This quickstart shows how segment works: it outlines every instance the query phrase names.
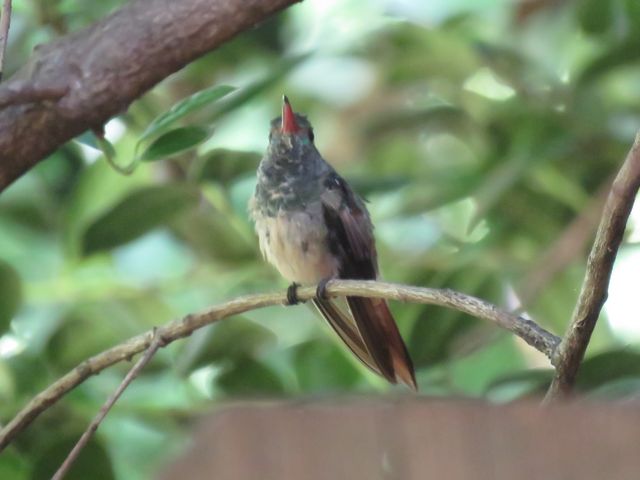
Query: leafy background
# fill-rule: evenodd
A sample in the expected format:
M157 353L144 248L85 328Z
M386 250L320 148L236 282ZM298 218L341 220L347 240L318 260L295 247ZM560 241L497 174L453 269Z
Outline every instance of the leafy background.
M636 0L570 0L343 1L307 0L174 74L105 127L106 140L87 133L62 148L0 195L0 418L5 422L39 391L87 357L151 327L241 294L286 288L285 282L261 260L246 209L260 155L266 146L269 120L278 114L282 92L314 122L319 149L371 203L383 275L390 281L458 289L511 309L521 308L553 332L563 334L581 284L586 254L606 188L631 143L640 119L640 9ZM68 478L146 479L186 445L189 429L201 414L230 399L254 397L311 397L349 393L408 392L387 385L362 369L307 307L266 309L225 321L163 349L118 403ZM457 312L426 306L393 304L393 309L415 361L422 396L468 396L500 403L543 392L550 377L547 360L512 336ZM640 264L638 214L634 215L612 283L607 320L599 323L578 383L588 396L613 399L637 398L640 388L636 278ZM121 363L84 383L39 419L0 456L0 478L47 479L130 366ZM8 56L9 73L23 63L34 46L90 24L124 3L118 1L16 0Z

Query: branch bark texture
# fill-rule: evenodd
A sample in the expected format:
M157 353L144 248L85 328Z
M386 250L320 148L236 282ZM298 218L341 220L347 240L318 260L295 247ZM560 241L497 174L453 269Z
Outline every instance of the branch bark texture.
M189 335L196 330L219 320L248 311L269 306L287 304L286 293L272 293L243 296L197 314L192 314L161 327L137 336L92 357L69 372L31 400L0 432L0 451L4 448L41 413L86 379L123 360L130 360L132 356L148 349L155 338L162 338L164 345ZM454 291L415 287L383 282L335 280L328 283L326 291L329 296L352 296L384 298L390 300L437 305L454 309L478 318L490 321L514 333L550 358L560 342L559 338L532 321L505 311L483 300ZM298 288L297 294L300 300L309 300L316 295L316 287Z
M12 0L4 0L1 14L0 15L0 80L1 82L4 70L4 63L6 51L8 43L8 37L10 25L12 6Z
M7 106L0 111L0 191L64 143L87 130L100 127L112 117L126 110L131 103L156 84L198 57L298 0L133 0L108 17L88 28L36 49L28 64L9 80L0 86L0 96ZM40 98L21 98L18 104L7 99L17 92L65 92L53 101L44 101Z
M551 359L556 368L556 373L546 397L547 401L570 394L581 363L602 308L606 300L612 270L619 247L623 239L627 221L632 209L640 184L640 133L638 133L626 158L613 183L605 204L593 246L588 259L586 274L570 325L560 345Z

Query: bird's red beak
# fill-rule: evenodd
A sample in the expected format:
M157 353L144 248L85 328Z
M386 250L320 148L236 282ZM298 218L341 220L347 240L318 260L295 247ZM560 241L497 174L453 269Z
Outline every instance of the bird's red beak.
M295 133L300 130L300 128L296 121L296 118L288 99L286 96L283 96L282 121L282 125L281 129L283 133L292 134L290 133Z

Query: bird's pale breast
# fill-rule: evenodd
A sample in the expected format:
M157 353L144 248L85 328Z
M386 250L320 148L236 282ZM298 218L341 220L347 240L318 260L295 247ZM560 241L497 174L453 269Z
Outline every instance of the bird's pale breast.
M317 284L321 279L337 276L338 270L338 263L334 255L330 253L327 247L326 237L327 233L320 202L308 206L303 210L279 210L275 216L266 216L253 209L253 215L256 225L256 231L259 237L260 248L264 257L277 268L283 277L290 281L305 284Z

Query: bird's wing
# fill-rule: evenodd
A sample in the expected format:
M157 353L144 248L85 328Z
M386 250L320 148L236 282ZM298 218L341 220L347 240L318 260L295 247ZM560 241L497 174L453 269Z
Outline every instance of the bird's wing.
M340 278L349 279L377 279L377 259L371 221L363 203L352 191L345 181L335 173L331 173L325 181L325 190L322 195L323 213L328 232L327 237L330 251L339 258L340 269ZM347 301L355 322L356 329L377 371L389 381L395 383L399 380L414 389L417 389L412 361L385 300L354 297L348 297Z

